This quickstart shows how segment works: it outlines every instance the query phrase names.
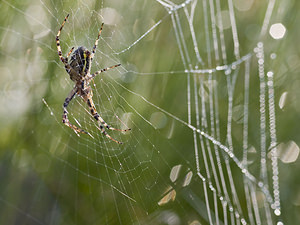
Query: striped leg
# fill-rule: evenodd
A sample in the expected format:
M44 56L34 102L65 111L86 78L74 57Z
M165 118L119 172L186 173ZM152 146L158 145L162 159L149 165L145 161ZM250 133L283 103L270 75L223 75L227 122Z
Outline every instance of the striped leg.
M58 55L60 59L65 66L66 71L70 74L70 71L73 74L78 74L79 77L79 74L72 68L68 62L68 58L71 54L74 49L74 46L68 53L66 58L63 57L62 54L60 43L60 42L59 38L62 30L69 16L69 13L65 18L56 36L56 43L57 47Z
M94 104L92 98L92 91L90 90L88 95L86 96L85 101L86 101L88 105L92 115L97 121L102 134L103 134L110 139L115 142L119 144L123 144L123 143L114 139L106 132L105 128L109 130L124 131L128 131L132 129L124 129L126 130L118 129L114 128L109 126L97 112Z
M70 122L67 115L68 114L67 107L69 103L73 98L75 95L77 91L77 89L76 87L72 89L68 96L65 100L64 104L63 105L63 112L62 121L65 125L69 127L79 136L79 133L87 133L85 134L89 133L85 131L70 123Z
M58 54L61 61L65 64L67 63L65 59L62 55L61 47L60 46L60 42L59 38L62 30L69 16L69 13L65 18L57 34L56 38L56 42Z
M99 38L100 38L104 23L103 22L99 31L98 36L93 47L92 54L90 56L91 61L92 61L95 54L96 49L98 44Z
M93 64L92 63L92 61L94 57L96 49L98 45L99 38L100 38L104 23L103 22L99 31L98 36L93 47L92 52L89 56L90 60L90 64ZM90 65L87 73L88 74L90 74L91 69L91 65Z
M108 70L112 69L121 65L122 64L118 64L104 69L102 69L90 75L88 75L87 82L88 83L97 75Z
M74 48L73 46L67 55L68 56L64 59L68 62L68 59L72 52L73 52Z

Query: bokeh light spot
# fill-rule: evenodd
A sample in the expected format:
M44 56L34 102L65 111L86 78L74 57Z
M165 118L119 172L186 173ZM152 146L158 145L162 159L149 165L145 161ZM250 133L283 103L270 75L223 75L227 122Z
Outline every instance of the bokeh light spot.
M277 24L273 24L270 28L269 32L272 38L277 39L279 39L283 38L286 32L286 30L285 26L281 23L275 23Z

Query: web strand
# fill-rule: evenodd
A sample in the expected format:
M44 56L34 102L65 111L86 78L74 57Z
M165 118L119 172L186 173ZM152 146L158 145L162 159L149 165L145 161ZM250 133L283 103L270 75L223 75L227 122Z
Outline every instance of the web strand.
M0 27L10 39L15 36L23 42L31 43L30 47L23 47L17 43L17 50L8 39L7 44L13 48L6 53L10 58L7 63L21 64L23 77L19 86L26 85L28 94L33 88L38 94L30 102L40 99L41 107L36 108L43 116L37 118L39 129L32 129L32 136L40 138L32 142L37 145L28 155L14 154L10 162L24 173L34 174L39 180L40 188L46 190L43 194L50 197L47 212L51 211L50 222L41 220L34 210L19 207L16 199L8 200L0 196L1 202L36 224L59 224L58 217L75 224L92 222L124 224L168 223L167 219L173 218L176 223L191 223L190 218L209 224L272 224L279 221L281 211L276 113L275 84L277 72L269 68L267 53L267 43L263 42L272 19L276 1L269 1L260 10L262 17L259 42L245 47L243 23L235 1L191 0L174 1L170 0L161 0L129 3L126 9L132 16L123 21L125 8L102 1L100 11L88 2L80 1L75 5L69 1L56 3L52 1L40 0L39 5L24 7L5 1L0 6L6 6L19 17L25 18L30 27L25 31L12 24ZM92 74L98 74L90 84L96 109L107 126L116 128L106 130L112 138L105 138L89 108L79 96L75 96L68 107L70 121L89 133L78 136L70 131L61 123L62 103L74 85L65 72L64 65L59 61L55 47L55 36L67 12L70 16L60 37L62 55L71 58L73 46L85 46L90 50L99 40L99 47L93 49L93 65L90 69ZM36 27L48 31L51 42L30 32ZM43 198L37 192L30 197L33 209ZM10 52L26 52L26 59L19 58ZM2 65L6 74L20 74L12 68L8 70ZM34 58L31 54L35 48L42 52ZM22 99L15 89L10 94ZM38 8L42 13L37 17L33 10ZM20 152L30 152L25 144ZM141 16L137 12L139 6L143 10ZM48 168L42 166L43 162L49 162ZM118 145L115 140L120 140L124 145ZM91 212L88 219L83 213ZM67 216L61 212L71 212ZM47 130L41 135L38 131ZM22 103L13 101L17 106ZM105 71L116 66L114 70ZM148 20L151 25L145 26Z

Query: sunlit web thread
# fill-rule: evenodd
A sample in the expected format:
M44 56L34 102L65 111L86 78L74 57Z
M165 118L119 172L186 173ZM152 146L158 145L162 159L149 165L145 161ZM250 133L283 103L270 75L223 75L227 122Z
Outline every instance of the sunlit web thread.
M128 47L119 52L113 53L117 55L118 55L123 53L127 51L137 44L139 42L146 36L156 27L164 20L163 19L159 20L159 21L154 24L156 25L154 25L142 35ZM164 19L166 17L165 15Z
M189 73L193 70L188 69L185 70L186 73ZM220 68L225 70L227 69L224 68ZM216 71L211 72L210 70L210 73L212 73ZM228 65L225 65L226 68ZM200 71L200 72L204 72L202 71ZM190 124L192 123L187 123ZM239 61L238 59L237 61ZM242 61L243 61L243 60L242 59ZM196 131L197 133L197 130ZM265 188L265 190L266 190L266 189ZM198 71L198 72L199 72L199 71Z
M212 100L210 97L210 101L214 101L214 106L212 102L211 104L211 110L215 109L215 112L213 117L213 111L211 111L212 117L216 118L211 122L211 135L218 140L221 140L220 131L219 111L218 100L218 89L214 87L214 90L209 90L214 92L214 97ZM215 154L219 173L220 175L220 181L221 185L219 189L218 188L219 193L224 193L225 196L227 201L229 201L227 188L223 169L221 165L221 159L218 146L214 145ZM218 16L219 32L220 46L222 54L221 55L223 64L226 65L227 63L226 47L223 28L223 24L222 17ZM221 5L220 0L216 0L216 8L217 14L220 15L221 11ZM226 205L222 203L224 218L225 222L227 217ZM227 66L217 66L216 69L223 70L227 70L228 68ZM216 46L218 49L218 40L214 39L214 42L217 42ZM203 10L203 14L207 17L204 7ZM208 33L208 29L206 29L206 33ZM231 64L229 68L232 68L233 64L232 66ZM205 35L208 37L208 34ZM213 4L212 2L209 3ZM244 57L248 58L247 56ZM222 190L221 189L222 186Z
M188 112L188 122L190 125L192 120L191 107L191 75L188 71L192 69L190 57L186 45L186 41L183 34L179 17L177 12L175 12L175 16L171 15L172 21L173 26L176 38L179 48L179 50L185 71L187 71L187 100L188 108L187 106ZM217 193L211 182L210 177L210 172L208 168L208 162L205 151L204 142L206 142L206 146L210 147L206 139L203 139L201 135L199 135L202 152L203 157L206 170L205 169L207 179L202 175L200 171L199 160L199 154L197 138L195 129L193 130L193 134L195 158L196 163L197 175L202 179L203 183L203 188L205 195L205 204L206 206L208 219L211 225L213 222L213 220L210 208L211 203L209 202L208 198L207 185L213 193L214 198L214 202L215 210L217 210ZM192 36L195 53L196 57L201 64L203 64L202 60L200 57L197 45L194 44L196 43L194 34ZM191 18L193 16L193 10L190 17L189 13L185 10L185 13L188 18L190 25L190 31L194 33L193 25L191 25ZM198 107L197 88L197 82L194 82L194 87L195 103ZM197 113L196 116L197 126L198 130L200 126L200 119L198 109L196 109ZM196 74L194 74L193 77L197 80ZM215 211L215 215L218 215L217 211ZM192 11L194 8L192 4ZM218 221L218 218L215 219Z
M271 0L267 2L269 3L268 4L263 23L260 35L260 38L262 38L266 33L268 29L270 22L271 17L276 1L277 0Z
M27 17L34 21L43 27L50 32L54 34L53 35L56 33L49 28L50 27L45 26L45 24L41 22L41 21L36 18L35 18L29 14L26 14L21 10L15 6L5 0L3 0L4 3L8 5L19 13L23 15L25 16L23 17Z
M229 7L230 9L230 13L232 24L235 26L232 26L232 31L234 38L235 53L236 57L238 60L236 61L239 61L240 56L239 55L239 44L237 36L235 21L235 18L233 12L232 2L231 2ZM189 97L191 92L190 91L189 84L187 88L188 104L188 111L190 111L190 97ZM190 84L189 73L192 72L186 69L185 72L188 74L187 79L187 83ZM229 113L229 123L228 125L229 129L229 133L230 133L230 129L231 113ZM229 139L228 139L230 143L229 146L231 149L231 153L232 151L232 145L230 140L230 136L229 134ZM229 75L231 73L230 71L231 69L235 69L236 66L234 66L228 70ZM226 56L227 55L223 54L223 60L226 61ZM184 43L182 40L178 41L178 46L180 46L182 41ZM232 187L233 189L234 187L233 181L230 182ZM182 50L180 50L182 57L183 58L184 58L183 55L184 55ZM234 85L230 85L229 89L233 89ZM213 73L215 71L200 71L203 72L209 72ZM188 116L188 122L190 125L190 116ZM184 61L186 60L182 60L184 65L188 64ZM236 201L237 207L239 207L238 201ZM176 25L173 24L174 30L176 26ZM237 199L236 195L236 193L234 198ZM232 101L232 96L230 101L231 103ZM196 146L198 145L195 145L195 149L197 149ZM223 45L222 49L225 49ZM228 170L230 170L230 167L228 167ZM231 191L235 192L234 189ZM189 61L187 56L187 61ZM188 13L186 13L187 15L188 18ZM178 22L175 24L179 24ZM179 32L175 32L175 34L177 33ZM177 37L179 36L181 35L177 35ZM216 46L215 44L215 48L216 50ZM237 73L238 72L234 73L237 74ZM231 83L231 81L228 82ZM188 115L190 115L189 112ZM177 40L179 39L178 37ZM268 189L263 189L266 190Z
M113 189L121 194L125 197L129 199L134 202L136 202L136 200L135 199L131 197L123 191L114 186L111 182L109 183L108 183L100 178L90 175L90 174L78 169L78 167L76 167L67 161L66 161L61 158L54 155L53 155L57 160L61 161L65 164L72 168L78 172L92 179L97 180L109 186ZM54 115L52 110L48 104L45 99L42 99L43 102L46 106L50 112L51 115ZM78 152L71 148L69 149L76 152L74 153L78 156L81 156L82 158L86 158L86 156L84 153ZM92 160L91 158L87 158L87 162L88 162ZM55 118L60 125L61 123L57 120L56 116ZM93 163L97 164L96 160L95 162L94 160ZM105 166L106 170L107 169L109 168ZM124 188L124 185L123 186Z
M113 185L112 186L112 182L109 176L109 182L106 181L94 176L89 173L89 169L87 172L78 169L78 165L76 166L61 158L56 156L54 156L55 158L79 173L89 178L90 179L96 180L110 187L114 190L119 193L133 202L136 202L136 200L128 195L127 193L126 195L125 185L123 184L121 178L120 185L121 189ZM86 153L76 151L76 150L70 147L69 146L69 150L74 152L75 153L77 157L86 158L87 164L87 165L90 163L98 165L98 161L94 161L93 159L88 157L88 159ZM106 163L103 157L100 161L103 166L104 166L106 170L111 169L109 170L114 170L114 168L109 168L107 165L107 161ZM42 99L42 100L49 110L52 116L53 115L54 115L52 110L47 103L45 99ZM129 170L124 170L123 174L124 173L127 172L125 173L131 172L130 168ZM58 121L56 117L55 118L59 124L62 124ZM122 174L122 172L118 172L117 174ZM94 150L95 155L96 154L96 150ZM96 159L99 157L97 156L94 158ZM89 168L90 167L88 166L87 170ZM103 143L101 144L106 144L104 143ZM110 156L109 159L111 159ZM121 162L120 165L122 165ZM133 205L132 208L134 208Z
M237 28L235 18L233 5L233 1L232 0L228 0L229 13L230 17L232 33L234 45L234 53L237 60L240 58L239 42Z
M186 73L190 73L192 70L189 69L191 68L187 68L185 71ZM212 73L216 71L207 71L208 72L208 73ZM206 72L206 71L197 71L198 72L202 73L200 72ZM224 65L227 66L229 65ZM226 70L225 68L224 70ZM189 124L191 124L190 122Z
M194 0L187 0L180 4L176 4L171 1L167 0L155 0L165 7L169 9L169 14L171 14L175 11L180 10L178 9L184 8L193 1L196 1Z
M275 215L279 216L281 214L280 203L279 179L278 160L277 146L277 142L275 114L275 100L274 83L273 78L274 74L272 71L268 71L270 72L267 72L267 76L268 82L267 81L268 90L268 94L269 112L270 116L269 117L269 121L270 125L269 125L271 141L270 145L271 157L272 164L273 180L272 178L273 183L273 187L274 205L272 205L272 207L275 211Z
M232 179L232 175L229 174L230 184L232 192L234 195L233 199L235 203L235 205L238 209L239 212L241 212L241 208L239 204L237 195L234 187L234 183ZM188 122L190 125L190 106L191 108L190 99L190 79L189 73L187 77L187 82L188 86L187 86L188 108ZM203 158L206 170L206 175L210 178L209 172L206 159L205 150L204 144L202 139L200 136L200 141L202 148L202 150ZM235 215L239 215L241 213L235 212L233 215L233 210L229 210L230 212L231 220L234 220ZM208 35L207 35L208 58L211 59L209 47L210 46L209 39L210 39ZM194 137L195 155L198 155L197 150L197 141L195 138L195 134ZM206 202L208 209L208 215L210 223L212 223L211 219L211 215L209 209L209 202ZM225 159L226 164L228 173L230 172L229 160ZM178 41L178 37L177 42L180 49L180 43L183 42L184 44L184 40L182 39ZM210 153L211 152L208 144L207 146L206 144L208 153ZM237 58L239 58L239 52L235 51L236 53ZM176 34L176 27L173 22L173 26ZM181 56L183 58L182 50L180 50ZM213 161L210 156L210 160L214 166ZM204 12L206 12L205 7L206 9L206 5L204 5ZM196 156L196 163L198 169L198 167L197 158ZM187 12L186 9L185 10L187 17L189 17ZM235 43L239 43L236 37ZM215 211L217 215L218 210L217 207ZM183 60L183 64L186 65L185 60ZM231 86L234 86L234 84L229 86L231 90L232 90ZM224 207L224 216L226 213L226 211ZM237 75L237 71L235 71L234 75ZM216 51L217 47L218 46L214 45ZM228 124L229 128L231 127L229 122ZM187 61L189 61L189 57L187 57ZM242 217L241 221L245 221ZM229 117L232 117L230 112ZM206 30L209 30L208 29L206 25ZM205 2L207 1L203 1L203 5ZM208 34L208 31L204 33ZM234 45L238 47L238 44ZM196 95L194 99L197 99ZM203 121L206 121L205 117ZM216 216L216 220L218 221L218 219ZM231 143L230 146L232 146L233 145ZM217 202L216 204L215 202L215 208L216 206ZM216 38L213 39L216 41ZM204 115L205 113L206 112L202 113ZM228 120L231 121L231 118ZM206 123L203 124L206 126ZM231 148L231 153L232 151L232 147ZM176 37L180 36L176 35ZM229 133L231 133L230 129ZM207 195L206 198L204 199L207 199ZM210 67L210 62L209 65ZM229 195L224 195L227 196Z
M264 61L264 54L263 43L259 42L256 49L255 49L257 60L258 58L258 70L260 85L260 93L259 97L260 109L260 138L261 144L260 148L261 154L261 178L265 181L263 182L267 183L267 179L266 148L266 104L265 106L266 98L266 84L265 80Z
M199 129L174 115L167 111L159 107L148 100L143 96L127 88L117 81L113 80L117 85L121 87L128 92L140 98L145 102L160 111L164 113L175 120L186 126L192 130L195 131L201 135L215 145L217 145L223 152L229 156L238 167L248 180L256 184L267 197L267 199L270 203L274 203L272 197L269 192L268 188L261 182L254 177L243 165L230 149L219 141L214 138L208 134ZM151 122L147 120L144 118L146 122L147 122L152 126ZM129 102L126 103L132 108L135 108L129 104ZM137 113L139 112L135 110L136 114Z
M221 195L220 186L219 188L218 181L218 177L216 171L214 160L213 160L209 141L206 139L201 136L203 135L199 135L200 142L200 146L201 146L205 169L206 175L210 189L211 190L213 194L215 215L215 220L218 221L218 206L217 195ZM202 129L208 131L208 127L206 114L204 94L204 90L203 77L196 76L199 78L200 85L201 99L201 124L196 124L198 129L199 129L201 125ZM200 115L198 109L196 112L197 121ZM211 176L209 168L210 166L212 169L213 176ZM209 219L211 220L212 215L211 214L209 210ZM195 97L195 105L198 105L197 99ZM218 188L216 189L213 184L213 180ZM198 82L194 82L194 86L197 87ZM194 156L196 157L196 161L199 162L199 155L198 157ZM226 199L227 203L225 203L229 205L231 204L227 201L230 199ZM208 203L207 207L207 211L208 210L210 206ZM196 96L198 93L196 93L197 88L196 88L195 93ZM197 142L197 138L196 141L194 138L194 142ZM207 148L207 156L206 153L205 148L206 150ZM207 196L204 197L207 199ZM208 162L210 162L209 166ZM208 159L207 157L208 154Z
M199 135L200 143L202 149L203 160L204 158L205 170L207 179L201 174L199 164L199 158L197 138L195 129L193 132L194 145L197 174L202 180L203 182L203 187L205 195L205 200L207 211L208 220L212 225L213 220L210 208L211 205L214 205L215 209L215 220L219 222L218 214L217 192L211 183L211 179L210 172L208 168L208 162L205 150L204 150L206 145L208 149L208 154L211 162L212 160L209 144L207 139L203 139L201 135ZM191 82L189 70L192 68L191 63L190 57L186 45L186 41L183 34L179 17L177 12L175 12L175 16L171 15L173 26L181 57L185 70L187 73L187 93L188 115L188 123L191 124ZM193 14L194 4L192 4L191 9L191 16L185 8L185 13L188 18L190 26L190 31L194 33L193 25L191 25L192 21ZM192 36L196 58L203 65L202 59L200 57L197 45L194 44L196 43L194 34ZM198 77L195 73L194 76L194 87L195 105L199 106L198 105L197 88L196 81ZM210 203L208 199L207 185L213 194L214 200L213 204ZM196 115L197 127L199 130L200 124L200 119L198 110L198 106L196 109L197 114ZM206 120L202 118L201 122L204 121L204 125L207 125ZM214 168L214 163L209 164ZM204 102L202 99L202 105ZM215 176L215 170L213 170ZM203 99L204 95L201 96ZM202 106L202 111L204 108Z
M208 15L207 0L204 0L203 3L203 12L205 20L205 27L207 43L208 44L207 47L209 47L208 52L211 52L210 51L210 46L211 46L208 29L208 20L210 19L211 33L213 45L215 59L217 64L219 64L219 59L220 61L219 55L218 42L216 26L215 9L214 2L211 0L209 0L209 2L210 18L208 18ZM211 65L212 55L209 53L208 58L208 66L211 67Z
M250 65L250 59L248 59L245 63L245 71L244 92L244 108L243 129L243 158L242 162L245 167L248 168L248 136L248 122L249 112L248 114L249 106L249 93ZM257 204L253 204L257 202L256 197L256 193L255 195L253 184L246 179L243 175L244 188L246 200L247 207L247 211L249 219L250 224L255 224L256 220L259 224L260 223L260 219L259 217L255 220L254 216L258 211ZM254 207L254 211L253 213L253 209Z
M239 49L238 51L239 47L238 48L239 44L238 40L237 35L232 35L235 36L234 41L235 48L235 52L236 58L239 59ZM237 34L236 31L236 26L234 26L232 27L233 31L231 31L235 34ZM233 22L235 24L233 13L230 14L231 15L231 19ZM223 54L223 60L226 61L226 54ZM211 71L207 70L209 71L205 70L207 71L200 71L203 72L213 72L215 71ZM270 203L270 194L267 198ZM225 46L223 46L222 49L225 49ZM232 12L233 12L233 11L232 7L231 8ZM192 72L190 71L185 71L188 72ZM232 6L232 2L231 1L231 5ZM250 55L252 55L251 52ZM256 220L259 221L259 219ZM272 220L267 220L270 221ZM223 52L225 52L224 50ZM240 60L236 60L238 61ZM234 65L233 67L235 67Z
M200 55L198 45L196 40L193 22L194 12L197 1L192 0L188 0L178 5L175 4L170 1L165 2L161 0L156 0L161 4L162 4L171 16L175 33L176 39L177 39L177 43L180 44L181 43L180 39L183 40L183 33L181 28L180 21L178 14L178 10L184 7L184 11L188 19L189 27L191 32L193 44L194 44L194 49L197 60L202 66L204 63ZM186 51L185 41L181 41L184 46L185 52L185 57L189 57ZM186 6L191 3L191 13L188 12ZM191 64L189 62L189 68L191 68ZM179 40L178 34L180 34L180 38ZM175 14L175 17L172 15ZM182 54L181 52L181 56L182 58Z
M195 56L196 56L198 63L201 63L199 64L204 65L204 63L200 55L199 49L196 38L195 33L194 25L193 23L195 7L196 7L196 1L193 1L191 5L191 10L190 14L185 6L184 11L186 15L190 30L194 47ZM178 21L180 22L177 11L176 12L176 16ZM181 26L179 26L179 29L181 29Z
M209 74L210 79L214 79L214 75L219 76L219 74L223 75L224 74L219 72L216 74L214 74L216 71L217 70L211 71L208 69L204 69L198 70L198 69L195 65L195 69L193 69L199 73L197 74L192 74L192 70L189 63L189 65L185 67L185 71L183 71L183 75L186 76L186 74L190 74L190 78L194 78L194 84L193 83L193 79L190 80L190 87L192 90L193 86L193 84L195 88L194 93L197 93L197 87L199 91L198 85L195 82L196 79L198 83L198 79L205 77L203 76L199 76L197 75L202 73L202 74L206 73ZM211 119L211 125L212 127L215 126L215 133L213 130L209 131L207 130L207 126L205 127L199 127L198 124L195 127L195 128L200 130L212 137L215 140L220 141L221 139L218 130L219 129L218 125L213 125L216 124L217 124L217 122L213 124L213 122ZM216 197L214 188L218 189L216 184L216 186L215 187L211 185L209 185L208 176L202 176L202 174L198 173L197 173L201 180L202 178L204 187L203 188L205 193L205 198L207 198L207 191L209 191L208 189L212 190L214 193L214 198ZM210 96L209 99L210 108L209 106L209 110L207 106L206 107L206 113L214 114L213 113L211 106L213 104L211 98L212 92L216 97L217 89L213 90L215 91L209 91ZM192 9L185 7L182 8L190 13L186 14L186 17L189 17L189 20L192 22L196 22L194 21L193 20L193 11L191 11L195 9L195 7L190 8ZM251 184L253 191L252 193L257 193L257 184L253 184L253 183L248 181L250 180L246 177L245 176L245 180L249 183ZM233 68L225 68L226 67L228 66L224 56L222 56L223 60L222 64L225 64L224 67L225 65L224 69L222 71L233 70ZM234 211L232 209L232 206L227 207L226 204L229 204L230 202L226 203L228 202L224 201L224 207L224 211L228 211L228 208L230 208L230 211ZM255 203L256 200L254 196L252 198L253 205L256 205L256 209L254 206L252 210L253 211L259 210L258 209L257 203ZM207 142L208 139L202 137L204 136L200 135L197 134L199 134L199 131L198 133L196 129L194 133L197 135L198 140L199 138L198 136L205 140L202 143ZM108 142L103 142L105 143L100 143L100 145L103 145L105 149L110 148L110 146L106 143ZM88 144L84 144L88 150L89 147L90 148L93 143L89 142ZM217 117L218 111L216 108L215 113L216 116L215 116L214 120L218 121L218 115ZM210 205L207 206L208 211L211 205L212 206L213 204L217 205L211 201L213 200L212 199L210 199ZM173 5L171 1L161 1L159 2L164 2L172 6ZM174 14L173 12L172 15L174 15L174 17L178 17L178 10L176 10ZM218 145L212 145L219 151L216 151L221 153L221 152ZM225 48L225 43L223 46L221 43L221 49L225 49L224 53L225 52L226 54L227 50ZM87 158L87 160L88 160L92 159L87 157L87 151L86 153L82 152L83 156L85 155ZM259 183L259 187L262 187L266 184L264 183ZM271 115L269 118L268 117L267 115L265 119L270 119L270 125L271 123L271 118L272 119ZM207 114L206 119L212 118L212 116ZM193 4L196 4L197 1L192 1L189 3ZM197 30L198 29L196 29L195 33L191 33L192 35L197 34L198 36ZM211 35L209 39L211 39L210 41L212 41L212 38L215 40L213 37L213 35ZM255 214L256 217L259 218L259 212ZM270 101L272 101L271 94L269 97L269 100ZM78 145L82 144L80 140L78 140ZM227 144L222 143L228 148L229 148L228 144L226 143ZM265 100L268 101L268 96L266 96ZM188 124L192 124L193 125L191 121L188 121ZM213 1L209 1L210 6L212 4L211 2ZM215 102L215 108L217 105L216 100ZM196 113L199 117L200 112ZM195 155L195 158L199 158L200 157ZM58 5L55 9L57 10L59 7ZM211 66L207 66L206 68L211 68ZM87 174L86 176L89 176L89 170ZM258 218L257 220L255 221L261 222ZM209 14L209 7L208 7L207 10ZM109 181L108 183L115 182L113 181ZM21 36L21 34L17 34L17 36ZM196 58L197 57L193 56L192 59ZM191 90L191 95L193 95L193 90L192 92ZM137 142L140 140L135 140L133 141ZM225 221L229 222L229 220L225 219ZM212 217L209 221L213 220L213 218ZM172 73L176 73L179 71L176 71ZM271 104L270 102L269 102L269 108ZM173 71L169 72L167 72L171 74L172 72ZM274 132L275 130L271 129L274 130L269 132ZM132 137L132 139L136 138L137 137ZM209 175L214 178L214 176L212 175ZM219 195L222 197L225 196L223 195ZM192 32L191 28L189 32ZM232 72L233 71L230 71L231 73L228 74L232 74ZM138 112L138 110L137 110L133 112ZM182 120L186 121L188 120L184 119ZM143 137L139 139L143 139L145 137ZM230 216L234 214L232 212ZM199 170L197 168L197 172L198 170L200 172L200 169ZM177 24L181 24L177 22L176 22ZM244 160L242 162L244 165ZM182 20L182 15L180 15L181 17ZM152 73L155 74L159 74L157 73ZM226 197L228 195L226 194L225 194ZM178 31L180 27L180 25L179 26ZM211 49L215 49L215 47ZM193 104L191 104L192 106L193 108ZM140 113L140 115L142 114L144 113ZM108 167L106 164L106 168ZM215 210L215 212L219 212L217 211ZM132 107L135 108L136 110L136 107ZM271 112L270 108L269 111ZM150 120L149 123L151 124ZM95 140L94 145L96 142ZM201 171L202 172L205 172L203 171L205 170ZM211 171L209 172L212 174ZM220 193L219 191L216 192ZM151 33L153 31L152 29ZM117 93L120 94L120 92ZM217 99L217 97L214 98ZM129 103L127 102L126 102L127 104ZM171 112L170 112L171 114L173 113ZM200 152L199 152L200 154L202 153ZM107 161L108 163L110 162L108 161ZM127 175L125 174L124 174L125 176ZM218 180L218 178L215 179ZM223 214L226 215L226 213ZM218 2L220 1L215 1ZM217 6L216 9L218 8ZM185 86L184 89L186 88ZM148 120L143 120L146 121ZM245 166L247 169L246 165ZM274 194L275 196L275 191Z
M155 28L160 24L161 24L164 19L168 17L168 15L165 15L164 17L157 22L149 29L143 34L135 41L128 47L119 52L113 53L117 55L118 55L123 53L129 50L139 42L146 36ZM155 0L158 2L163 5L167 7L171 7L170 11L169 9L169 14L172 14L178 10L184 7L192 1L194 0L187 0L183 3L179 5L172 6L172 7L168 4L164 2L161 0Z
M228 204L229 208L231 204L229 197L228 199L228 193L224 178L225 178L222 166L221 165L221 160L218 146L217 145L213 145L214 149L214 152L216 160L216 165L219 173L216 173L214 166L212 167L214 175L214 180L217 190L218 195L223 197L218 197L226 200L227 201L223 200L222 205L224 217L224 221L225 220L227 211L226 209ZM218 140L220 140L219 122L218 101L218 94L217 89L213 83L212 81L213 77L210 73L208 77L209 81L209 107L210 105L211 136L217 139ZM214 200L216 224L219 224L219 214L217 202L218 201Z
M236 82L240 67L237 67L231 74L230 72L232 71L225 71L227 84L228 102L227 123L227 135L226 141L228 145L229 150L233 153L234 151L232 137L232 127L233 107L233 96ZM224 161L225 159L226 170L228 174L228 178L229 180L232 197L232 204L236 207L238 212L242 214L242 212L241 208L234 181L229 160L227 156L226 155ZM231 212L231 217L233 217L232 213Z
M223 64L227 64L227 60L226 47L224 34L223 23L221 16L218 16L218 23L217 21L219 28L219 36L220 40L221 56ZM221 5L220 0L216 0L216 10L218 15L220 15L221 11Z
M160 75L171 74L182 75L190 73L191 74L203 74L201 75L209 74L213 74L219 71L224 71L228 70L228 71L235 68L239 65L243 63L247 60L251 58L253 55L253 53L248 53L240 58L240 59L233 62L229 64L225 65L221 65L214 67L216 68L198 69L186 69L183 71L171 71L147 73L148 72L139 72L131 70L127 70L127 72L146 76L147 75Z
M69 167L81 174L84 175L89 178L100 182L107 185L108 186L133 202L136 202L136 200L132 197L127 194L123 191L114 186L111 182L109 183L102 179L98 177L96 177L83 171L84 170L77 169L79 168L75 166L69 162L64 160L64 159L59 157L55 155L53 155L53 157L67 165ZM75 152L76 154L80 154L79 152ZM86 158L86 156L82 154L82 156ZM73 151L75 151L74 149Z

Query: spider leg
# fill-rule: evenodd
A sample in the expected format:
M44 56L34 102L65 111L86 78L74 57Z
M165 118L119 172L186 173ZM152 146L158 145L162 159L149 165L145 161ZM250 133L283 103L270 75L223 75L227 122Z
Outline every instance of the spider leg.
M90 60L92 61L95 54L96 49L98 44L99 38L100 38L104 23L103 22L99 31L98 36L93 47L93 48L92 52L90 56Z
M67 63L65 59L62 55L61 47L60 46L60 42L59 38L62 30L69 16L69 13L65 18L57 34L56 39L56 43L59 57L61 61L65 64Z
M116 65L102 69L98 71L97 71L94 73L90 75L91 74L88 75L87 80L88 83L96 76L101 73L114 68L119 66L122 64L118 64Z
M70 56L74 49L74 48L73 46L67 55L66 59L65 57L66 61L68 61L68 57Z
M88 105L92 115L97 121L102 134L103 134L110 139L115 142L119 144L123 144L123 143L114 139L106 132L105 128L109 129L110 130L125 131L129 131L130 129L123 130L114 128L109 126L97 112L94 104L92 98L92 90L90 89L88 93L84 98Z
M84 133L88 134L89 133L85 131L70 123L70 122L67 115L68 114L67 107L69 103L73 98L77 92L77 87L76 87L72 89L68 96L65 100L63 106L63 112L62 121L65 125L69 127L79 136L79 133Z
M103 29L104 23L103 24L102 22L101 27L99 31L98 36L93 47L92 53L91 53L89 57L90 57L90 61L91 63L93 59L95 54L96 48L97 48L99 39L101 35ZM101 70L94 73L95 74L90 75L90 73L91 65L89 68L88 77L87 81L90 82L92 78L96 76L96 75L106 71L113 68L120 66L122 64L118 64L113 66L112 66Z
M63 57L62 54L60 43L60 42L59 38L62 30L69 16L69 13L65 18L56 36L56 42L58 54L60 59L65 66L66 71L70 74L70 72L73 74L78 74L70 65L68 62L68 58L72 52L74 48L74 47L68 52L70 53L68 53L66 58Z

